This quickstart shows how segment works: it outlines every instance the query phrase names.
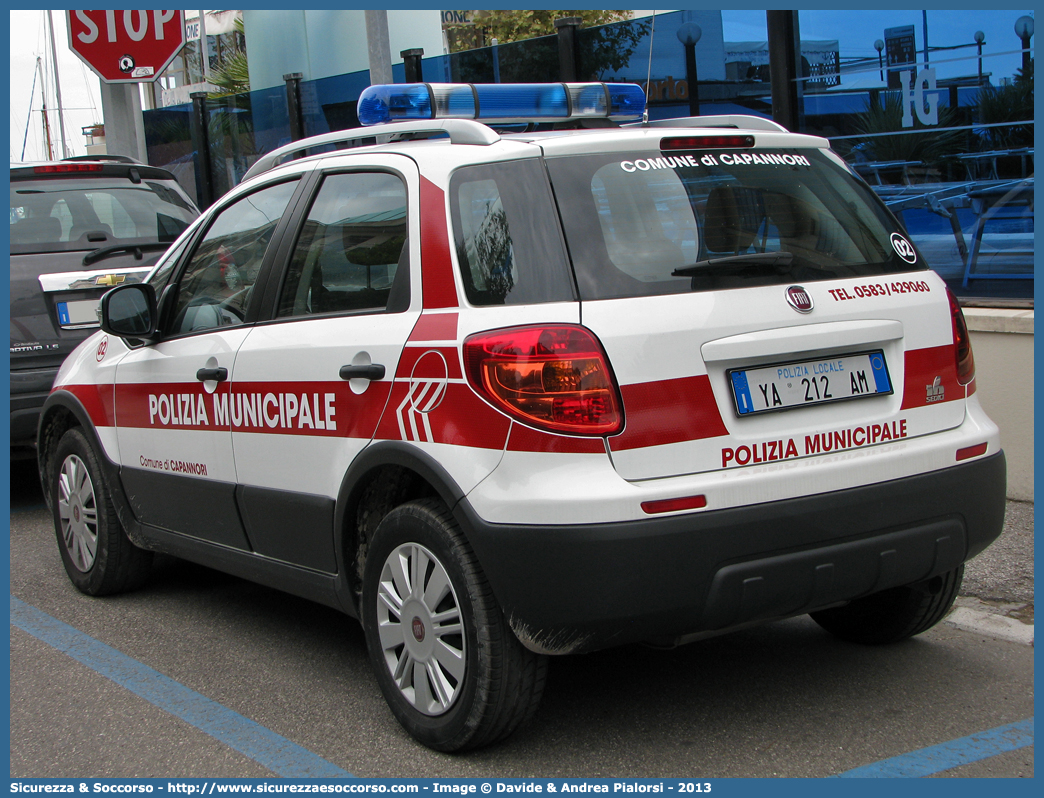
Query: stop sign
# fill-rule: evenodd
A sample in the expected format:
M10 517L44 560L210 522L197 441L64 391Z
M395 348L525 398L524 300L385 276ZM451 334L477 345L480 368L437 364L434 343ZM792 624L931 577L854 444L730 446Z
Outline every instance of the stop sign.
M102 81L109 83L153 82L167 67L185 44L184 12L180 10L74 10L67 12L69 43L70 49L95 72Z

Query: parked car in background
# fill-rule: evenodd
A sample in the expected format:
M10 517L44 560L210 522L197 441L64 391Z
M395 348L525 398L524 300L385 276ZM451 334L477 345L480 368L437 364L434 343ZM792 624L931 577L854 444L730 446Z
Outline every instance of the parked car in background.
M141 281L159 256L200 212L170 172L114 155L88 159L74 158L56 162L10 165L10 289L11 443L13 456L32 455L39 413L63 359L99 326L98 303L104 291L117 285Z

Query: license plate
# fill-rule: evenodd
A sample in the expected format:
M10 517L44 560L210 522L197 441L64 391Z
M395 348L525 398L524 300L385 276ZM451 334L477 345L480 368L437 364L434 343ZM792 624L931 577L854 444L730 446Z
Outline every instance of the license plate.
M73 328L89 326L99 326L100 322L98 312L100 300L96 299L89 300L63 301L56 303L57 307L59 323L62 328Z
M729 370L728 374L737 411L740 416L845 400L892 394L893 392L883 351L875 351L809 360L798 360L761 367Z

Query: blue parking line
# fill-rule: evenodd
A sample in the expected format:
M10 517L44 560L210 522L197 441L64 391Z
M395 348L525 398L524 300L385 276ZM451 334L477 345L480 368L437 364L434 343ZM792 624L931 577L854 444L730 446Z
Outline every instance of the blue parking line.
M23 602L11 595L11 624L76 660L142 698L192 725L282 777L289 778L355 778L351 774L313 753L232 710L194 691L103 643Z
M1033 745L1034 741L1033 717L1026 720L1010 724L880 761L839 774L834 777L847 778L906 778L923 777Z

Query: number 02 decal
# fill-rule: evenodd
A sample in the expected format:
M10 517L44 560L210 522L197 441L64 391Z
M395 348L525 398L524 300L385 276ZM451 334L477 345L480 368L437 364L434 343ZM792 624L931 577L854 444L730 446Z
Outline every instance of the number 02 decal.
M892 233L890 238L892 246L899 256L905 261L912 264L917 261L917 255L911 243L901 235L897 233Z

